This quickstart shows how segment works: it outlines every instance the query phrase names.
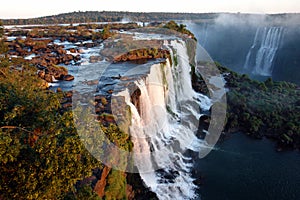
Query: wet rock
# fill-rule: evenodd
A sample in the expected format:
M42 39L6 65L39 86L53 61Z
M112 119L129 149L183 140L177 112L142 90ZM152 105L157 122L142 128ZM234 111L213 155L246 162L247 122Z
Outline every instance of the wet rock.
M58 54L63 55L67 53L67 51L61 47L60 47L56 50Z
M89 58L90 63L94 63L99 62L103 60L103 57L99 56L90 56L90 60Z
M141 112L140 103L140 99L139 99L141 95L141 91L139 88L135 90L131 95L131 101L133 104L137 109L140 114Z
M60 80L64 80L64 77L68 75L68 72L66 68L64 67L52 65L52 66L47 67L46 71L45 69L46 73L47 74L48 74L52 75L55 79Z
M62 104L63 109L71 108L72 107L72 103L71 102L67 102L67 103Z
M58 93L62 92L62 90L59 86L56 91Z
M89 80L91 81L87 81L86 84L89 85L96 85L100 82L97 80Z
M65 81L70 81L74 80L74 76L67 74L69 75L65 75L63 79Z
M66 91L64 96L67 98L71 98L73 96L73 92L72 91L68 91L67 93Z
M68 50L72 53L77 53L77 50L75 48L71 48Z

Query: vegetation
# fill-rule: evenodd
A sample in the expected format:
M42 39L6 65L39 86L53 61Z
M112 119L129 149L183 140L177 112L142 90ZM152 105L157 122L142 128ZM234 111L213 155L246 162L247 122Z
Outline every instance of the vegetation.
M90 182L80 186L76 186L78 182L84 180L92 175L92 169L98 168L102 170L103 166L86 149L81 140L89 138L79 138L74 123L74 115L72 112L62 108L61 104L63 96L62 93L56 93L42 88L46 82L37 76L36 69L23 59L9 59L5 56L2 56L0 62L0 172L0 199L100 199L94 192ZM107 127L101 126L102 130L110 140L120 147L127 150L132 150L132 145L128 135L119 130L114 124ZM122 196L118 189L122 188L126 188L126 178L122 172L113 171L107 178L113 180L118 187L107 186L107 198L114 199L124 199L124 191ZM89 127L90 132L95 132Z
M1 58L1 54L6 53L8 49L4 42L4 39L2 37L4 33L4 30L3 25L1 19L0 22L0 56Z
M67 192L75 190L74 185L77 181L91 175L91 170L100 164L85 150L74 128L71 112L59 113L60 103L60 98L57 94L44 90L39 87L41 81L36 75L34 70L29 66L23 65L21 69L16 67L12 63L7 67L1 67L0 84L0 164L1 171L0 178L0 188L1 198L6 199L53 199L60 198Z
M165 28L169 29L174 30L183 34L185 34L192 38L193 39L197 41L197 40L192 32L190 32L187 28L186 30L186 25L181 24L179 25L174 21L170 21L164 25L164 29Z
M26 19L7 19L3 20L5 25L6 24L14 25L18 24L22 25L31 24L64 24L68 23L69 24L79 23L102 22L112 22L121 21L125 19L133 21L156 21L181 20L185 20L202 19L207 20L216 18L219 14L211 13L205 13L201 14L191 13L160 13L154 12L156 13L128 12L109 12L105 11L101 12L95 11L89 11L83 12L79 11L79 12L66 13L57 15L36 18Z
M225 75L226 85L229 89L227 96L228 109L226 131L235 131L240 130L256 138L261 138L264 136L274 139L278 142L278 149L285 148L300 148L300 100L299 102L300 91L297 85L286 82L273 82L271 78L270 78L263 82L252 80L246 75L239 75L236 73L229 70L217 63L219 70Z

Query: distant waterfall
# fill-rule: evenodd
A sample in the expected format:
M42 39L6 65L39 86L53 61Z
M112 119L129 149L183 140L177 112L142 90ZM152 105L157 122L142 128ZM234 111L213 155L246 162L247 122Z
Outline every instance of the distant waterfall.
M271 76L272 74L273 66L273 62L277 51L279 47L281 42L284 29L283 27L266 27L262 28L257 29L253 43L247 55L246 60L244 65L244 69L252 70L252 73L264 76Z
M124 96L126 103L130 106L132 119L130 129L131 139L134 144L134 162L139 171L144 182L151 190L157 194L158 198L163 200L174 199L193 199L197 197L195 191L196 187L191 176L191 170L193 166L192 158L183 155L186 150L191 150L198 153L203 145L203 141L197 138L195 134L197 130L200 116L200 108L207 111L211 105L210 99L194 92L191 85L190 66L186 47L184 41L171 41L170 46L175 49L178 57L178 65L173 64L171 67L169 60L164 64L155 64L151 66L150 71L146 78L135 81L135 85L140 89L139 105L139 109L131 102L128 90L122 92L118 94Z

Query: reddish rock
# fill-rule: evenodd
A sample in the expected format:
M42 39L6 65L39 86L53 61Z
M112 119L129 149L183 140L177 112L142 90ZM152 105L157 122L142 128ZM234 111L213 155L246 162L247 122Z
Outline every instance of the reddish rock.
M60 66L56 66L52 65L53 66L48 66L46 70L46 73L54 76L55 79L59 80L63 80L66 75L68 75L68 72L66 68Z
M73 96L73 92L71 91L69 91L65 93L65 97L67 98L71 98Z
M72 48L68 50L72 53L77 53L77 50L74 48Z
M106 166L105 166L102 171L101 177L99 181L96 184L94 188L94 191L97 193L100 198L104 198L103 197L105 193L105 188L107 181L107 177L110 172L111 168L110 168Z
M72 103L71 102L67 102L67 103L62 104L62 107L65 109L72 107Z
M74 76L67 74L69 75L65 75L63 79L65 81L70 81L74 80Z
M62 90L59 86L56 91L58 93L62 92Z
M133 200L135 196L135 194L133 188L131 185L127 184L126 187L126 195L128 200Z
M38 76L42 78L43 80L45 76L45 72L41 70L39 71L38 72Z
M45 74L44 79L46 81L49 83L52 83L53 81L52 75L48 74Z
M61 47L60 47L56 50L58 54L63 55L67 53L67 51Z

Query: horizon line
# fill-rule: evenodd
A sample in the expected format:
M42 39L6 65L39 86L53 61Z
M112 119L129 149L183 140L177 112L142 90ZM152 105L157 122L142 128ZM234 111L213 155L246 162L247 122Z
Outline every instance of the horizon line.
M79 11L73 11L55 14L50 15L46 15L34 17L28 17L22 18L24 17L14 18L8 18L4 17L3 19L1 16L0 20L14 20L25 19L23 20L29 19L33 19L49 17L58 16L58 15L76 13L95 12L99 12L99 13L103 12L113 13L111 12L128 13L161 13L180 14L233 14L252 15L277 15L292 14L290 15L296 14L300 14L300 12L284 12L272 13L268 13L242 12L236 11L238 12L227 12L223 11L215 12L183 12L165 11L164 12L158 11L151 11L147 12L135 11L110 11L106 10L98 11L89 10L85 11L77 10Z

